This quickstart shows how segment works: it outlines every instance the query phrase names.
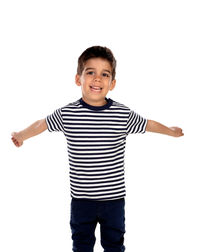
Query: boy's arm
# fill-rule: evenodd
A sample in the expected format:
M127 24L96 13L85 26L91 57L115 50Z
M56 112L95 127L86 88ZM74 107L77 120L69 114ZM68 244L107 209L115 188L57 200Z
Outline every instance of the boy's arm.
M170 128L157 122L152 120L148 120L146 128L146 131L158 133L164 134L175 137L179 137L184 135L181 128L175 127L170 127Z
M37 135L41 133L47 129L47 127L46 120L44 119L40 120L39 120L34 123L27 128L19 132L13 132L12 135L12 140L14 144L18 147L20 147L23 143L23 141L29 138Z

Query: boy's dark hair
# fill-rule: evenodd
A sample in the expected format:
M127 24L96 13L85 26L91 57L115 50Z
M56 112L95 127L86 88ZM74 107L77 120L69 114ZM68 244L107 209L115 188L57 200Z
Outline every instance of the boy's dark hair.
M115 78L116 70L116 60L112 52L109 48L100 46L94 46L89 48L88 48L82 53L78 59L78 63L77 72L78 75L81 75L84 68L84 63L85 65L86 61L92 58L102 58L108 60L111 66L112 70L112 80L116 79Z

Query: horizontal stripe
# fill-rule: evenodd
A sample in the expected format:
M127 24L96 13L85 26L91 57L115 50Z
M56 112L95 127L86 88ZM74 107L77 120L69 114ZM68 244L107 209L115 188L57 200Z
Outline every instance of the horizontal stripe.
M109 179L102 181L97 180L93 181L85 180L86 181L82 180L82 181L78 179L74 179L70 177L70 181L75 184L81 184L79 185L83 184L82 185L84 184L97 186L95 185L102 185L100 186L107 185L113 183L113 184L120 181L124 181L124 177L122 175L121 178L115 178Z
M77 169L77 168L75 169L71 167L70 170L70 171L75 172L83 172L83 173L85 172L89 174L94 172L101 173L105 171L109 172L110 171L117 170L125 166L122 165L124 164L119 164L121 165L113 166L112 167L112 168L105 167L102 169L103 168L95 169L88 169L88 168L87 166L84 170L83 168L81 169Z
M97 192L112 191L114 189L125 189L125 188L124 184L122 184L118 186L107 187L109 186L105 187L99 187L93 188L95 187L89 188L84 187L82 188L77 188L72 186L72 190L75 192L88 192L86 193L93 192L91 193Z

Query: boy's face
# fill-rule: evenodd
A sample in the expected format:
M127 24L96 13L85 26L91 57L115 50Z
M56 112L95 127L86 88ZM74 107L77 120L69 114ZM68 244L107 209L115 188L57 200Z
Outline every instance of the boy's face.
M105 98L108 92L114 88L116 83L116 80L112 80L112 69L110 63L106 59L100 58L92 58L88 60L87 60L84 67L83 71L81 75L76 74L76 84L82 88L82 97L85 102L93 106L102 106L106 104L106 102Z

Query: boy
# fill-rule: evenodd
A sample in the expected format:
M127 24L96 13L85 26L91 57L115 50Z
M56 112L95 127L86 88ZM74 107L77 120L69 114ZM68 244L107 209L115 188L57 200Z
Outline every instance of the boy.
M102 246L106 252L117 252L125 250L124 243L125 224L124 211L125 202L124 201L125 194L124 171L124 155L126 139L127 135L133 133L145 133L145 131L155 132L172 136L177 137L183 136L182 129L175 127L169 128L157 122L143 118L127 107L106 97L109 91L114 89L116 82L115 77L116 61L110 49L98 46L87 48L78 59L78 67L75 81L77 85L81 87L82 91L82 98L77 101L59 109L44 119L37 121L26 129L17 133L12 133L12 140L17 147L21 146L25 140L42 132L47 129L51 132L54 131L62 131L67 139L70 169L71 205L71 218L70 223L72 232L73 246L73 251L78 252L92 252L96 240L94 234L97 223L100 222L101 240Z

